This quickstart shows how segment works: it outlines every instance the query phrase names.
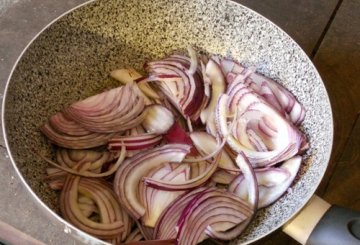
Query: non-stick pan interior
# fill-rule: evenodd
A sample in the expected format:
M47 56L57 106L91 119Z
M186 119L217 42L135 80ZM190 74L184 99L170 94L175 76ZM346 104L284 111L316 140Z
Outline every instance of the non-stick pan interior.
M307 110L306 118L303 124L303 130L309 138L310 147L305 156L305 160L295 184L286 195L273 205L259 212L256 219L244 235L236 241L249 241L262 237L280 226L302 207L315 191L325 171L331 151L333 127L331 110L327 94L320 77L306 55L291 38L273 24L258 14L231 1L203 0L188 1L184 0L130 0L126 1L102 0L96 1L78 9L62 18L47 29L30 45L17 65L8 85L4 115L6 135L10 151L16 165L34 192L52 209L57 211L57 193L51 190L42 181L47 164L33 153L35 147L42 154L50 155L51 147L38 130L48 117L72 102L99 92L106 88L117 86L116 82L109 77L109 72L115 68L132 67L141 71L144 62L176 51L182 52L186 46L191 45L205 52L233 57L245 65L257 66L258 71L277 80L293 92Z

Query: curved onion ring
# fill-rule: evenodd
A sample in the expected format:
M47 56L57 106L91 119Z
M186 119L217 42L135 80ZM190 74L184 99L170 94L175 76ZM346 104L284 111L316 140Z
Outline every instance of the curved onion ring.
M152 149L138 154L124 161L116 173L114 181L114 190L123 206L127 209L128 213L135 219L138 219L145 214L145 209L138 199L137 194L137 189L142 177L148 173L153 168L168 162L181 162L190 149L189 145L173 144L170 144Z

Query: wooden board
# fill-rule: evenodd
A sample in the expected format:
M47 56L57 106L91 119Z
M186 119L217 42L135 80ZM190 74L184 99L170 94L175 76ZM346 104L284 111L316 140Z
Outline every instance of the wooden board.
M360 115L358 115L357 119L351 132L351 136L347 142L344 150L341 155L340 159L337 163L329 182L325 193L324 198L331 203L343 206L357 210L360 210L360 191L358 190L360 186Z
M324 81L329 94L333 109L335 125L335 134L333 152L331 161L324 179L318 191L320 195L324 194L329 179L344 149L346 142L351 135L351 131L360 108L360 17L359 13L360 5L360 1L356 0L344 0L341 5L332 24L329 29L314 59L314 62Z

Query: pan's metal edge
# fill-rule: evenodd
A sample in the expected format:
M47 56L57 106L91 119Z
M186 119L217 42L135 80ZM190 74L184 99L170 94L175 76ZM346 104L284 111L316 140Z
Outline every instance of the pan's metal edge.
M88 244L95 245L106 245L110 244L101 240L86 233L72 225L62 218L47 206L36 194L31 188L28 184L18 168L12 155L9 149L9 145L7 137L5 122L5 106L7 95L8 88L14 72L18 64L22 58L25 53L35 40L46 30L52 25L60 19L77 9L96 1L97 0L89 0L70 9L60 15L54 19L39 31L31 40L22 51L13 66L6 82L3 99L2 100L2 108L1 119L3 135L4 135L5 146L10 159L13 166L23 185L24 185L36 202L38 206L39 205L47 211L45 215L49 216L59 222L65 224L64 232L69 234L81 242Z

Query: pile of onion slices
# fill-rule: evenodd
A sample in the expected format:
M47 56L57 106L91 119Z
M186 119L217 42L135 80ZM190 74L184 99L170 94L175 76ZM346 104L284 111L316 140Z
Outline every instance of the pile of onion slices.
M60 192L59 205L62 216L77 227L94 236L114 244L166 244L195 245L207 239L230 240L239 236L248 226L257 210L271 204L287 192L298 172L302 161L301 155L308 147L307 139L298 127L305 118L305 109L288 90L273 80L257 73L253 67L245 67L234 60L217 56L209 57L197 54L193 48L188 48L189 56L176 54L144 64L146 75L141 75L133 69L121 69L111 72L110 76L119 81L121 85L74 103L52 116L40 128L42 132L55 146L56 156L47 158L39 154L49 165L45 179L51 188Z

